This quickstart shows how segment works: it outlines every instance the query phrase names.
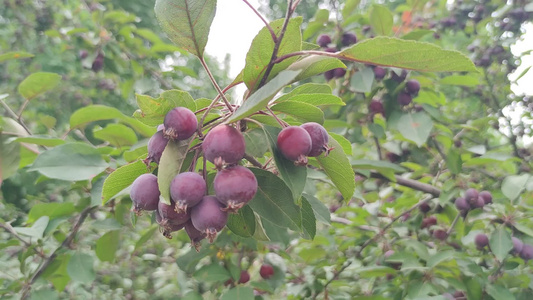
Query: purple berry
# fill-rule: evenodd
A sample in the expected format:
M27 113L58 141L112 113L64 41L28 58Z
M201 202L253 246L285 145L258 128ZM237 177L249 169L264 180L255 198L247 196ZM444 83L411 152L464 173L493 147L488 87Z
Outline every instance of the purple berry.
M193 135L197 131L198 122L196 117L194 113L190 110L184 107L176 107L167 113L164 119L164 125L165 129L164 132L165 136L172 140L183 140L187 139Z
M217 232L223 229L227 222L227 212L222 211L223 206L215 196L204 196L201 202L191 209L191 220L194 227L201 232L206 234L211 244L213 242L216 236Z
M240 161L243 157L245 153L245 141L243 136L240 131L233 127L228 125L218 125L209 131L204 140L202 146L205 158L216 165L220 169L225 164L234 164Z
M235 213L252 199L255 195L257 191L258 185L255 175L247 168L242 166L234 166L220 171L216 174L213 184L217 199L226 206L221 210L229 212Z
M384 108L383 104L380 100L376 99L372 99L369 105L369 110L372 114L376 114L381 113L379 114L384 114Z
M248 271L244 270L242 271L241 272L240 277L238 283L241 284L247 283L250 279L250 275Z
M420 89L420 84L418 80L410 80L406 82L406 89L409 94L413 95L417 95Z
M191 245L197 250L198 252L201 244L201 240L202 240L208 236L204 233L203 233L198 230L193 226L192 221L188 221L188 222L184 224L184 226L185 230L191 241Z
M157 177L152 174L148 173L140 176L133 182L131 187L130 196L133 202L133 211L140 215L142 210L153 211L157 209L159 200L160 193L157 181Z
M277 144L278 148L284 157L292 161L294 161L299 165L305 165L308 161L306 157L311 150L312 145L312 141L310 136L308 132L304 129L298 126L290 126L283 129L279 134L277 138Z
M335 77L335 69L331 69L333 70L329 70L324 73L324 78L325 76L326 81L329 81Z
M385 77L387 72L384 68L378 66L373 69L374 75L376 80L380 81L381 80Z
M337 78L342 78L344 77L346 73L346 69L344 68L337 68L335 69L334 70L334 77Z
M260 268L260 276L264 279L268 279L272 276L274 275L274 268L269 264L263 264Z
M439 240L443 241L447 239L448 235L448 233L444 230L440 229L433 231L433 236Z
M335 47L329 47L325 49L324 50L324 51L330 53L334 53L338 51L339 50Z
M520 253L520 257L526 261L533 259L533 246L528 244L524 244Z
M330 36L326 34L321 34L317 39L317 44L321 47L327 47L331 42L331 38Z
M464 197L471 206L475 206L478 198L479 197L479 193L476 189L472 188L466 189Z
M458 197L455 201L455 205L458 210L463 211L467 211L470 209L470 205L469 204L464 197Z
M357 42L357 38L355 34L351 32L345 32L347 33L343 33L341 39L341 43L345 46L349 46L354 44Z
M159 223L162 227L166 228L172 225L178 225L186 223L190 218L189 214L185 211L178 213L174 210L175 205L172 201L169 206L161 201L160 201L158 205L158 212L161 217L161 222Z
M479 197L482 198L485 204L489 204L492 203L492 194L488 191L483 191L479 193Z
M207 188L206 183L202 176L196 173L192 172L185 172L179 174L175 176L170 185L170 194L173 201L175 201L175 205L174 210L177 212L185 212L188 208L193 207L199 203L207 192Z
M159 164L162 154L169 140L165 138L164 135L163 131L157 131L150 139L148 143L148 156L144 161L144 162L147 166L152 162Z
M169 239L173 238L172 237L171 233L182 229L185 225L185 223L181 224L176 224L163 219L163 218L159 212L158 208L157 210L155 210L156 219L156 223L160 225L160 230L163 236L164 236Z
M513 249L512 248L513 253L518 254L520 254L522 250L524 245L522 241L519 239L515 237L512 237Z
M487 235L483 234L479 234L475 236L475 241L474 239L475 244L478 249L482 249L487 246L489 245L489 239Z
M104 54L101 52L99 52L95 58L92 64L91 68L93 72L98 72L103 69L104 63Z
M317 123L313 122L309 122L301 125L300 127L306 130L309 134L311 138L312 143L311 150L307 156L312 157L317 157L325 151L325 156L329 153L330 149L327 144L329 140L329 136L325 128L321 125Z
M400 75L398 75L395 71L391 72L391 79L399 83L403 81L404 81L407 76L407 72L406 70L402 70Z
M84 59L88 57L88 53L89 54L87 50L80 50L78 54L78 56L80 59Z
M402 91L398 94L397 99L398 103L403 106L409 105L412 101L412 98L410 94Z
M425 203L423 203L419 206L419 210L423 213L425 214L426 213L430 211L431 210L431 206L427 203L423 202Z
M435 216L432 216L425 218L422 220L421 227L422 229L431 227L432 226L437 224L437 220Z
M471 202L471 207L474 208L483 208L485 204L484 200L482 199L484 198L479 197L478 198Z

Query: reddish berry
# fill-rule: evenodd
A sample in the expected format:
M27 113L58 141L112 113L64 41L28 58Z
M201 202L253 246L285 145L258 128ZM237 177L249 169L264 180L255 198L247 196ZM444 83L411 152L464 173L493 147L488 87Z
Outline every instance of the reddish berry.
M133 202L133 211L139 214L143 210L152 211L157 209L159 200L160 192L158 187L157 178L155 175L148 173L140 176L133 182L131 187L130 196Z
M207 192L207 188L206 183L202 176L196 173L192 172L185 172L179 174L175 176L170 185L170 194L172 199L175 203L174 211L179 212L185 212L187 208L193 207L200 202Z
M440 229L433 231L433 236L439 240L443 241L447 239L448 235L446 231L441 229Z
M285 158L295 162L299 165L303 165L307 164L308 159L304 156L307 156L311 150L312 145L312 141L310 136L308 132L304 129L298 126L290 126L283 129L279 134L277 138L277 145L279 150Z
M377 113L383 114L385 113L383 104L380 100L376 99L372 99L369 105L369 111L374 114L379 114Z
M245 141L243 136L240 131L233 127L228 125L218 125L209 131L204 140L202 146L205 158L216 165L220 169L225 164L235 164L241 160L245 153Z
M436 217L432 216L425 218L422 221L421 227L422 229L431 227L432 226L437 224L437 220Z
M269 264L263 264L260 269L260 276L265 279L269 279L270 277L274 275L274 268Z
M191 209L191 219L192 223L197 230L201 232L206 234L211 244L213 242L216 236L217 232L223 229L227 222L227 213L221 210L223 206L215 196L204 196L202 200L196 206Z
M487 235L483 234L479 234L475 236L475 240L474 241L478 249L482 249L487 246L489 245L489 239Z
M308 132L311 138L312 143L311 150L307 156L312 157L319 156L322 152L326 151L326 155L329 153L330 149L327 144L329 140L329 136L325 128L321 125L317 123L313 122L308 122L300 126Z
M239 284L243 284L249 281L250 279L250 275L248 271L244 270L242 271L241 272L240 277L238 282Z
M317 44L321 47L327 47L331 42L331 38L330 36L326 34L321 34L317 39Z
M386 69L378 66L373 69L374 75L376 80L380 81L381 80L385 77L387 73Z
M147 166L152 162L159 164L162 154L169 140L164 137L164 134L162 130L161 131L157 131L150 139L147 146L148 150L148 156L144 161L144 162Z
M160 201L158 205L158 211L160 215L162 218L161 224L160 225L164 227L168 224L182 224L188 221L190 218L189 214L185 211L183 211L179 213L174 210L175 204L172 200L170 205L168 205Z
M431 210L431 206L427 203L423 202L425 203L423 203L419 206L419 210L423 213L425 214L426 213L430 211Z
M91 67L92 71L97 72L98 72L103 69L104 63L104 54L101 52L99 52L95 58L93 62Z
M84 59L88 57L88 53L89 54L87 50L80 50L78 54L78 56L80 59Z
M176 140L183 140L187 139L193 135L197 131L198 122L195 114L190 110L184 107L176 107L167 113L164 119L164 126L165 128L164 133L169 139Z
M156 221L160 226L160 230L162 233L162 235L169 239L173 238L172 237L171 233L177 231L182 230L180 229L184 228L186 223L178 224L171 222L164 221L162 216L160 215L159 210L155 210L156 217Z
M357 42L357 38L355 34L351 32L347 32L342 34L341 41L344 46L349 46L354 44Z
M255 175L247 168L242 166L235 166L219 171L215 177L213 185L218 200L226 206L221 210L229 212L235 213L252 199L255 195L257 191L258 185Z
M202 240L208 236L204 233L196 229L193 225L191 220L184 224L184 226L185 230L191 241L191 245L197 250L198 252L201 244L201 240Z
M403 91L399 93L397 97L397 101L401 106L405 106L410 104L412 101L412 96L408 93Z
M420 84L418 80L410 80L406 82L406 89L409 94L413 95L417 95L420 89Z
M523 242L519 239L515 237L512 237L513 249L512 248L513 253L518 254L520 254L523 248Z
M479 197L482 198L485 204L489 204L492 203L492 194L488 191L483 191L479 193Z

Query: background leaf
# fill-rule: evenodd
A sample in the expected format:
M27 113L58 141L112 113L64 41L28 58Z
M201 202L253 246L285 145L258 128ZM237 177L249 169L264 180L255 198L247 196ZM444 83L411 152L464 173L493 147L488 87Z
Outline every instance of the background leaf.
M57 74L53 73L45 72L37 72L31 74L22 81L18 87L18 91L22 96L28 100L30 100L49 90L53 89L61 80L61 76Z
M96 277L93 265L94 262L93 257L87 254L78 252L71 256L67 266L67 270L68 274L72 280L79 281L79 282L88 284L92 282Z
M351 199L355 190L355 174L353 171L350 163L340 144L336 140L330 136L328 145L334 148L327 156L321 155L316 158L321 167L339 190L345 199Z

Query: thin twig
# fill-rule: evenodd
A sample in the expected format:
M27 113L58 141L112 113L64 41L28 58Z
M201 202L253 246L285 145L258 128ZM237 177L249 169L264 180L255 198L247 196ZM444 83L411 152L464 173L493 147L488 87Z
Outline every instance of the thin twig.
M227 99L224 93L216 81L205 61L203 57L200 57L199 59L213 85L224 102L230 112L233 112L233 108L232 106Z
M22 242L26 248L30 248L32 245L31 243L25 240L19 235L18 234L11 225L10 223L4 223L6 224L0 223L0 227L4 229L10 233L16 238ZM37 255L38 255L42 258L44 258L46 257L43 252L39 251L35 248L33 248Z
M420 182L415 180L409 179L396 175L395 174L395 179L397 184L404 186L433 195L435 197L439 197L441 193L441 190L431 185L423 183ZM379 173L375 172L371 172L370 175L373 179L374 178L389 180L389 179Z
M247 0L243 0L253 11L261 20L269 31L271 35L274 42L275 44L277 40L277 37L274 31L268 22Z
M267 109L270 113L276 120L281 126L283 128L287 127L288 124L277 117L277 116L271 109L271 108L267 106Z
M4 108L5 108L9 115L17 121L25 130L29 135L33 135L32 134L28 127L27 127L19 116L2 100L0 100L0 102Z
M202 133L201 132L204 125L205 120L211 109L215 107L218 102L219 98L220 100L220 95L219 93L207 108L206 108L204 113L199 123L198 124L198 134L200 138L202 137ZM229 85L222 90L222 94L226 93L228 90L235 86L236 85Z
M382 160L383 159L382 155L381 148L379 141L379 139L378 138L374 136L374 140L377 150L379 160Z
M259 168L263 168L263 165L252 156L250 154L246 153L244 154L244 158L255 166Z
M286 54L277 58L274 60L274 64L279 63L286 59L296 56L303 56L312 55L327 56L337 58L341 58L338 52L334 53L322 51L314 50L302 50L304 51L299 51Z
M461 216L461 213L458 213L452 223L450 227L447 231L447 236L449 236L453 230L455 226L458 221L458 220Z

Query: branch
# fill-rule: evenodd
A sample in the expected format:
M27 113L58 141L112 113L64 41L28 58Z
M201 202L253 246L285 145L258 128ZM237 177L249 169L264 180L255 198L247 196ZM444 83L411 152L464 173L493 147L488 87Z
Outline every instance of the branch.
M230 112L233 112L233 110L232 106L227 99L224 93L219 86L216 81L212 74L203 57L199 58L199 59L202 65L207 73L210 80L220 96L223 100L225 104Z
M31 278L29 282L28 282L23 290L21 299L26 299L29 297L29 293L31 289L31 285L39 278L46 269L54 260L62 249L69 247L71 243L76 236L81 226L87 217L96 206L94 207L88 207L83 210L80 215L77 222L73 227L70 233L62 243L44 262L38 269Z
M32 135L31 131L29 129L24 123L20 117L2 100L0 100L0 102L4 108L5 108L9 115L17 121L25 130L29 135Z
M277 39L277 37L274 31L268 22L247 0L243 0L244 3L248 5L261 20L269 31L271 35L274 42L276 43Z
M246 153L244 154L244 158L255 166L259 168L263 168L263 165L252 156L250 154Z
M433 195L435 197L439 197L441 193L441 190L431 185L423 183L420 182L415 180L409 179L396 175L395 174L395 179L397 184L411 188L420 191ZM375 178L389 180L389 179L379 173L375 172L371 172L370 177Z
M33 245L31 243L25 240L19 235L18 234L11 225L12 224L8 223L4 224L0 223L0 227L4 229L10 233L16 238L22 242L27 248L29 248ZM37 255L38 255L43 258L45 258L45 256L43 252L36 250L38 249L33 248Z

